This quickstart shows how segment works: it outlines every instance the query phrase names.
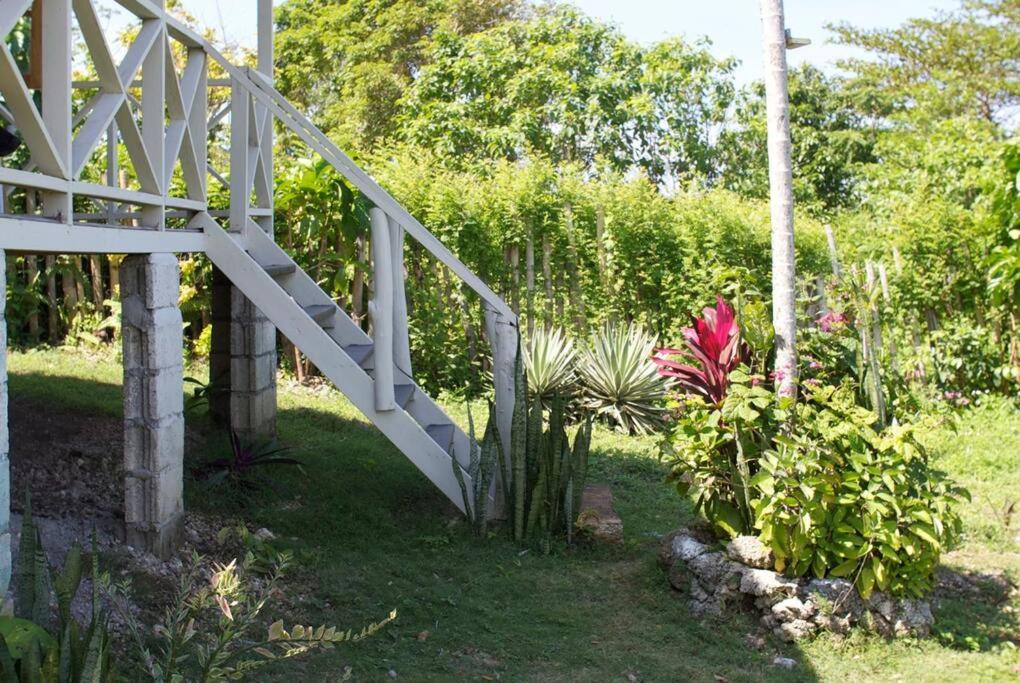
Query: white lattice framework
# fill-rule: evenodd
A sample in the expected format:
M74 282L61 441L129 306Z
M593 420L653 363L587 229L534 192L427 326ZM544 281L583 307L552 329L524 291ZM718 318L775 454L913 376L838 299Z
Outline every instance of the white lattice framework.
M271 3L259 1L260 43L257 69L237 67L194 31L166 13L157 0L113 0L137 20L137 29L118 62L92 0L42 0L43 44L38 93L30 89L5 39L33 4L33 0L0 0L0 115L22 139L31 157L22 167L0 166L0 183L5 201L0 216L0 249L40 253L125 253L204 252L389 438L459 506L463 505L449 465L450 457L466 466L471 448L467 438L413 382L409 360L403 257L405 235L415 240L475 292L486 308L488 336L492 342L497 414L504 445L509 448L518 322L509 306L276 90L272 82ZM273 241L273 139L276 124L288 129L350 182L372 204L373 338L364 334ZM73 81L72 31L76 23L95 74L93 81ZM229 197L229 210L209 210L210 184L220 183ZM12 213L12 207L36 204L17 200L25 190L40 195L37 213ZM104 177L88 177L104 164L92 163L105 150ZM279 282L268 272L291 273ZM221 73L210 79L212 65ZM86 97L72 97L76 88Z

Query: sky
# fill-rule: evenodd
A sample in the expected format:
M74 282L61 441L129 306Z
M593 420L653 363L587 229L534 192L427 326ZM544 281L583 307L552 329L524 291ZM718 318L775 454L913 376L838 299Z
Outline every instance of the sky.
M751 0L572 0L575 4L590 15L617 25L632 40L647 44L676 34L691 39L706 36L713 42L712 51L718 56L734 56L742 62L736 73L737 82L743 84L760 78L763 66L758 2ZM862 28L895 27L909 17L932 16L937 10L951 10L961 5L959 0L786 0L786 23L794 35L811 39L812 45L790 52L790 63L795 65L806 61L831 71L837 59L851 55L847 48L831 44L824 24L845 21ZM201 21L234 42L253 46L256 38L255 17L256 0L183 0L184 6Z

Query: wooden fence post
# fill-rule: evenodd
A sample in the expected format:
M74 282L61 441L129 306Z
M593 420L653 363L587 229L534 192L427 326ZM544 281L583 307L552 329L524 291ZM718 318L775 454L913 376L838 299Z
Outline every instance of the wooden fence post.
M824 227L827 239L830 257L830 261L833 275L839 280L842 276L842 269L839 261L835 236L830 224L826 224Z
M542 235L542 260L543 280L545 291L545 328L551 328L554 318L554 285L551 265L552 247L547 231Z
M534 241L529 233L526 244L526 253L525 257L526 265L526 278L527 300L526 308L528 337L529 340L533 337L535 325L535 308L534 304L535 292L535 264Z
M565 227L568 244L568 261L567 276L569 280L569 287L576 331L579 336L584 336L587 324L582 286L580 280L579 257L574 229L574 215L572 205L568 203L564 207Z

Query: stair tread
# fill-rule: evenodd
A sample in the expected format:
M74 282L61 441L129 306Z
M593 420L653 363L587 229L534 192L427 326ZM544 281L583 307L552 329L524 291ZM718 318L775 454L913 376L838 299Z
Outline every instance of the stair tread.
M335 313L335 306L329 305L311 305L302 307L306 314L325 328L333 327L332 320Z
M414 394L415 386L412 384L399 384L394 386L395 394L395 399L397 403L401 408L405 408Z
M374 349L374 344L352 344L343 347L343 349L352 359L356 364L361 365L371 356Z
M453 425L449 423L438 423L425 426L425 431L440 447L449 452L452 446L454 431Z
M273 277L278 277L280 276L294 273L297 269L296 264L292 263L280 263L278 264L270 264L262 266L266 273Z

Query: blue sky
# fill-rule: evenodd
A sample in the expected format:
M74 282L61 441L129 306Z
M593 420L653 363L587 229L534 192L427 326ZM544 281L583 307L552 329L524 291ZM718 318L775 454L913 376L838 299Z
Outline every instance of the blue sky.
M742 63L737 73L738 82L744 83L760 77L762 65L758 4L756 0L574 0L575 4L591 15L618 25L632 39L646 44L675 34L691 38L706 36L713 42L713 50L718 56L736 56ZM863 27L893 27L910 17L933 15L936 10L950 10L960 6L960 0L786 0L787 25L796 36L810 38L814 45L791 52L790 63L810 62L829 69L836 60L849 54L845 48L829 44L829 35L823 28L826 23L844 21ZM244 44L253 44L255 39L254 0L183 0L184 5L203 22L226 35L231 40Z

